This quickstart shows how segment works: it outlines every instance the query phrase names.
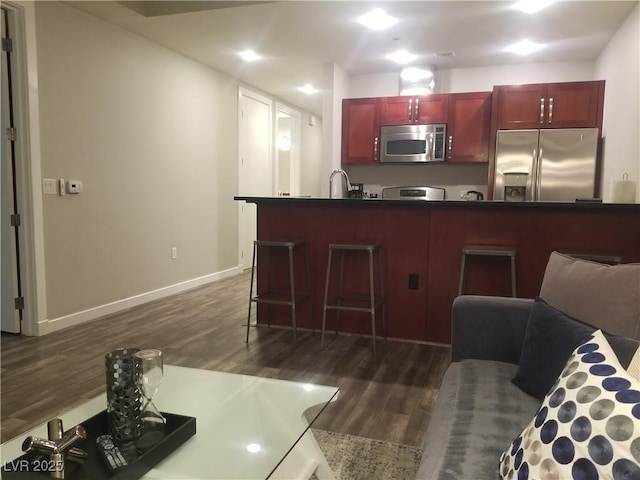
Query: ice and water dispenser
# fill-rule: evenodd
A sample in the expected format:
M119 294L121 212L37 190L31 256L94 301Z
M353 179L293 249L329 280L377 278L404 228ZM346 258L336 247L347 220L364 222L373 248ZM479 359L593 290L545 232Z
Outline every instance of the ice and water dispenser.
M504 173L504 201L509 202L522 202L526 200L526 191L527 187L528 173L520 172L514 173Z

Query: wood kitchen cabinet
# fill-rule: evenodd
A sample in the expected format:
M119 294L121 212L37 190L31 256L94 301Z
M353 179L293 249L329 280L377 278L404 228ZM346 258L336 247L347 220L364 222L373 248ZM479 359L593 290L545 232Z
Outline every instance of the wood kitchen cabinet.
M449 94L449 106L447 132L447 162L488 162L489 142L489 135L491 119L491 92L474 92L470 93Z
M448 109L449 94L432 94L421 96L408 96L386 97L381 98L381 125L427 124L442 123L447 123Z
M377 163L379 156L380 107L380 98L358 98L356 99L344 99L342 103L342 150L341 161L346 164L365 163Z
M493 92L493 113L496 119L496 129L558 128L579 128L596 127L601 128L604 96L604 81L579 82L495 86Z

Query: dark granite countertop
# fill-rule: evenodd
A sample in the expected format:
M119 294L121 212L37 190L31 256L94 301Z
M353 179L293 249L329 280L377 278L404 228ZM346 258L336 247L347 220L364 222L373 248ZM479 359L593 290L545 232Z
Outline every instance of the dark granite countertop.
M326 206L363 207L367 208L384 206L389 207L434 208L456 208L521 209L569 210L614 210L637 211L640 215L640 204L603 203L597 202L515 202L493 201L446 201L399 200L367 199L338 199L307 197L269 197L235 196L233 200L240 200L249 203L261 204L301 206Z

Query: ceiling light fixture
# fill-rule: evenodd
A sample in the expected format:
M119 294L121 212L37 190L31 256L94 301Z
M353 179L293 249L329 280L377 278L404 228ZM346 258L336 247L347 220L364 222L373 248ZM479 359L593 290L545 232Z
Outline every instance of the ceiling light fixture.
M433 77L433 73L432 69L428 68L414 67L404 68L401 72L401 78L408 81L413 82L430 79Z
M397 22L397 19L386 14L383 10L379 9L375 9L368 12L368 13L357 18L358 23L363 25L372 30L380 31L387 29Z
M238 53L242 59L248 62L252 62L257 60L261 58L255 51L249 49Z
M434 92L435 86L435 65L424 65L419 67L408 67L403 69L400 74L400 95L426 95Z
M404 65L409 63L418 58L418 56L409 52L405 50L400 50L386 55L386 58L399 64Z
M318 92L319 91L310 84L306 84L303 86L298 88L299 91L305 94L310 95L314 94Z
M513 5L512 8L516 9L529 14L535 13L547 7L552 4L552 0L521 0Z
M522 40L505 48L504 51L515 53L519 55L524 56L529 55L540 50L546 46L546 45L533 42L529 40Z

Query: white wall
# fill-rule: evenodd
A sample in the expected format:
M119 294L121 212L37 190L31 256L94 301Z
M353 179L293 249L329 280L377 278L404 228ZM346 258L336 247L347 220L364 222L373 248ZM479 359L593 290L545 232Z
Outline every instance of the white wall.
M60 2L36 2L35 7L35 36L37 43L37 62L30 72L37 71L39 109L30 120L40 126L39 154L30 160L43 172L35 181L40 191L40 178L79 179L85 183L82 195L40 196L43 204L43 256L46 269L45 299L36 332L44 333L91 319L237 272L238 232L237 203L233 199L237 189L237 80ZM178 258L171 260L171 247L177 247ZM302 159L307 154L303 144Z
M607 201L611 199L611 184L613 180L621 180L624 173L628 173L630 180L640 181L640 76L639 72L640 56L640 6L636 6L615 35L609 42L596 61L596 74L606 80L604 119L603 129L605 138L603 172L603 198ZM640 187L636 193L636 202L640 203Z
M308 114L303 114L301 118L301 142L304 149L304 153L300 159L301 165L300 196L321 197L322 176L323 172L322 167L322 140L323 122L321 118ZM313 120L308 120L313 117Z
M342 120L342 99L346 97L348 92L349 77L336 63L325 63L323 67L323 89L322 116L323 120L322 145L322 164L320 172L321 190L321 196L329 197L329 178L332 171L341 167L341 138L342 132L341 128Z
M500 66L446 69L436 70L436 93L454 93L484 91L491 91L494 85L559 82L590 80L599 79L594 76L594 62L554 62L552 63L528 63ZM364 97L390 96L399 95L399 73L387 73L355 76L351 77L349 83L349 97L353 98Z
M235 267L237 255L237 219L233 196L236 190L237 84L229 78L184 57L59 2L37 2L36 10L42 163L42 177L83 180L84 194L43 197L48 316L52 320L178 283ZM178 259L171 260L171 247L177 247Z

